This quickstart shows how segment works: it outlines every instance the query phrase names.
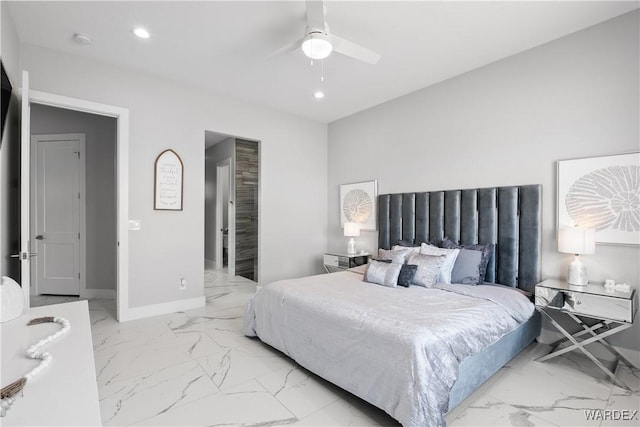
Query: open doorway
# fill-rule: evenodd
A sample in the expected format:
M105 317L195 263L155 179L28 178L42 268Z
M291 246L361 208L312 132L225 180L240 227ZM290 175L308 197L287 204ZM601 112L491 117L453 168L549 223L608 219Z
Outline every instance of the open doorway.
M31 305L35 306L91 298L111 299L114 311L117 285L117 189L116 174L117 118L33 103L31 107L31 213L30 218L32 239L37 255L31 262Z
M238 275L254 281L258 281L259 227L259 199L260 175L259 142L252 141L214 132L205 131L205 264L208 269L222 270L233 276Z

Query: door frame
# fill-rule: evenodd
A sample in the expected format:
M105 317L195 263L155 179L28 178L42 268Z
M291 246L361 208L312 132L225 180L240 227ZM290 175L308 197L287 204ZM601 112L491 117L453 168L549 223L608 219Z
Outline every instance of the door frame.
M78 171L79 179L78 187L80 195L79 212L79 232L80 234L78 264L80 276L79 279L79 296L83 298L87 297L86 286L86 135L83 133L74 133L72 134L39 134L31 136L31 178L39 172L37 160L37 147L38 139L57 140L64 141L76 139L80 140L80 147L81 155L79 159ZM30 206L31 234L36 234L38 231L32 227L36 224L37 213L35 210L37 193L35 190L38 184L31 179L31 185L30 196L31 202ZM31 275L31 294L39 295L37 269L34 271L34 263L31 263L32 274ZM37 243L31 238L32 246L32 250L36 250ZM36 263L39 261L36 256Z
M129 110L125 108L74 98L38 91L28 91L29 103L43 105L116 118L117 123L116 140L116 208L117 254L116 258L117 266L117 284L116 288L117 296L117 307L116 314L118 322L131 319L129 303L129 244L128 227L129 205ZM30 290L28 285L24 290L28 302ZM26 118L29 121L29 113Z

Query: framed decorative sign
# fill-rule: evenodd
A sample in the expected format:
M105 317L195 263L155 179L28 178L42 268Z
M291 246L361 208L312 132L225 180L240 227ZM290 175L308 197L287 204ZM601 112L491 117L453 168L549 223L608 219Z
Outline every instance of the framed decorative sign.
M171 149L167 149L158 155L155 162L154 189L154 210L182 210L183 202L182 194L183 190L183 164L179 155Z
M599 157L558 161L557 168L558 189L557 214L557 227L576 226L596 229L596 243L635 245L640 244L640 152Z
M340 185L340 224L343 229L345 222L354 222L359 223L361 230L377 230L377 180L349 184Z

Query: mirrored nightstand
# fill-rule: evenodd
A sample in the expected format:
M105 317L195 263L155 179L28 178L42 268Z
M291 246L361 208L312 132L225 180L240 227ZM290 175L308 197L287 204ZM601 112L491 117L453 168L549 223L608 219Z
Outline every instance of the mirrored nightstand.
M578 286L570 285L562 280L550 279L537 284L535 288L535 301L536 309L546 317L558 331L563 334L564 338L552 344L552 349L550 353L535 360L542 362L574 350L580 350L610 377L612 381L627 389L630 389L615 376L615 366L612 372L599 360L583 346L593 342L599 342L616 356L616 366L621 361L630 367L635 366L604 339L631 327L636 313L635 288L628 292L608 291L602 284L591 284L584 286ZM555 310L564 313L582 327L581 331L571 334L554 319L550 313ZM594 325L587 325L581 318L588 318L597 320ZM572 344L566 347L559 346L568 341Z
M329 273L345 270L361 265L367 264L368 260L371 256L368 252L364 252L353 254L349 254L337 252L326 252L323 257L323 265L328 274Z

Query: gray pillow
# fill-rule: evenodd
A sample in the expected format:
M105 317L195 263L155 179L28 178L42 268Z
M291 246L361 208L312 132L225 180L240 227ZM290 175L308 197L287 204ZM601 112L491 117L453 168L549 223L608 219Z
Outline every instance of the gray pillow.
M367 266L363 279L364 281L389 287L396 287L397 285L399 275L403 264L382 262L378 261L371 261Z
M480 267L480 278L479 282L484 282L488 265L490 260L494 253L494 247L496 246L490 243L488 244L464 245L458 244L453 241L449 239L445 239L442 243L442 248L455 249L462 249L477 250L482 252L482 255Z
M379 248L378 255L379 260L390 260L396 264L401 264L405 263L405 261L410 251L409 249L390 250L380 249Z
M414 285L425 287L430 287L435 284L443 264L446 258L446 255L436 255L414 254L410 254L407 264L412 265L417 265L417 270L413 280Z
M480 278L481 274L482 252L477 250L465 249L460 249L460 251L453 267L451 278L451 283L474 285L482 283Z

